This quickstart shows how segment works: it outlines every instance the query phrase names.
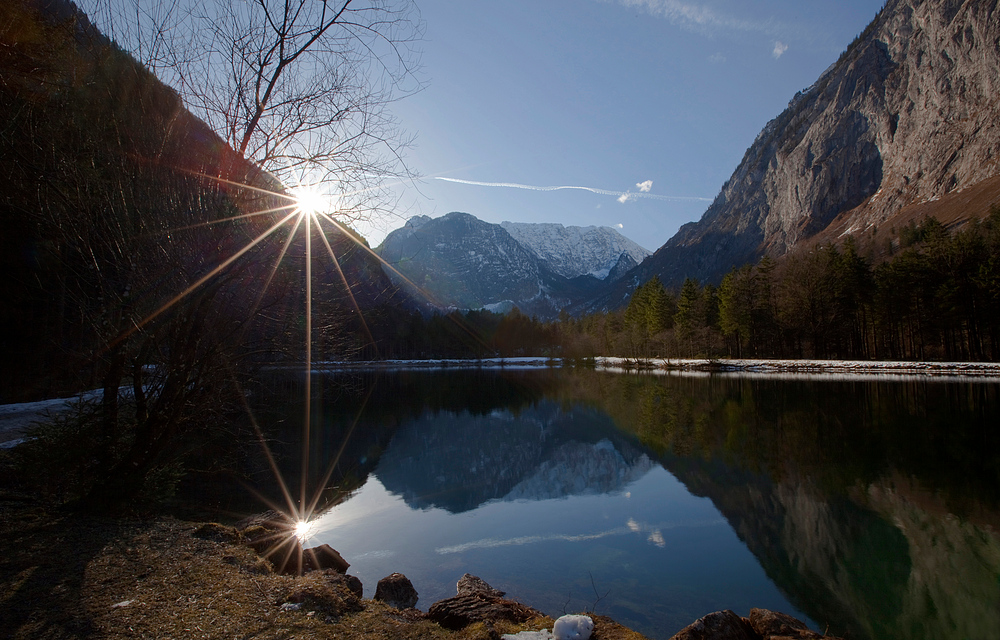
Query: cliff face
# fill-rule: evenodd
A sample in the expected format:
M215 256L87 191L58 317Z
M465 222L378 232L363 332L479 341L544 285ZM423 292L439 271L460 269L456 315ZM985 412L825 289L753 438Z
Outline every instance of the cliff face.
M685 225L639 269L640 283L655 274L672 285L689 276L705 280L717 280L732 267L758 260L762 255L780 256L829 227L840 214L841 233L861 233L889 223L903 208L970 187L1000 173L1000 69L1000 3L994 0L890 0L866 30L810 88L794 96L786 110L764 128L700 221ZM968 216L980 216L986 211L969 211Z

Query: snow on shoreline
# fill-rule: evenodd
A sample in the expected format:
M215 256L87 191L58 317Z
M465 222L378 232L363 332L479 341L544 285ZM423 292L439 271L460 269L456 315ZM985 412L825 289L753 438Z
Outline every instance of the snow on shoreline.
M755 377L775 380L858 381L884 380L1000 383L1000 363L808 360L687 359L598 357L592 360L595 370L613 373L636 373L673 376L696 376ZM535 370L573 365L559 358L535 357L508 358L399 360L356 362L329 362L313 363L312 372L318 374L351 371L421 371L436 372L454 370ZM0 448L9 448L23 442L22 433L32 423L67 409L79 399L99 398L102 390L94 390L77 397L52 399L33 402L0 405ZM294 371L294 365L273 368Z
M760 359L680 359L658 358L642 359L601 356L585 362L592 362L595 369L612 372L636 372L666 375L679 375L687 373L701 375L764 375L777 378L797 377L815 379L849 377L910 378L1000 378L1000 363L984 362L947 362ZM442 371L460 369L501 369L506 370L572 367L573 362L559 358L537 357L496 358L477 359L442 359L366 361L362 362L340 361L313 363L312 373L326 373L355 370L397 371L410 370ZM280 369L295 370L294 364Z
M798 377L854 376L933 377L1000 377L1000 363L984 362L942 362L835 360L749 359L633 359L604 357L596 359L597 367L608 370L663 372L678 371L693 371L705 373L727 373L740 375L753 374L764 374L777 377L788 377L788 373Z

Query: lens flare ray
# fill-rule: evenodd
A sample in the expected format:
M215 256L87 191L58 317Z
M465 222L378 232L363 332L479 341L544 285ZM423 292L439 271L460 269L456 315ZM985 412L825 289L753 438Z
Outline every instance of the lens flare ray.
M121 334L109 343L110 349L139 330L213 278L282 226L297 214L293 211L267 230L258 236L241 249L190 285L143 319L137 322L129 329Z

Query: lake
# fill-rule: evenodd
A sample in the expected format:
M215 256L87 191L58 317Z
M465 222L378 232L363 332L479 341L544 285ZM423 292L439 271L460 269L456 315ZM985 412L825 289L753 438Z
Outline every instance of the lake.
M395 571L405 574L418 589L420 609L455 593L455 581L468 571L515 598L554 616L585 610L607 615L653 638L665 639L707 612L728 608L746 616L752 606L784 611L808 622L813 629L854 638L999 638L1000 623L1000 382L991 379L884 376L786 376L739 374L637 375L578 369L545 369L530 371L412 371L314 376L307 467L301 468L305 407L301 380L283 378L255 396L258 418L269 434L283 475L319 501L309 546L327 543L341 552L372 597L377 580Z

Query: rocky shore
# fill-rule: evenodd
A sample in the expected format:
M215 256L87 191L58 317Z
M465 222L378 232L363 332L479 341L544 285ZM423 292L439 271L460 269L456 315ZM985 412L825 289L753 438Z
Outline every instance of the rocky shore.
M0 628L8 638L235 638L412 638L450 640L498 640L505 635L521 638L550 638L557 621L527 605L510 599L477 577L466 575L458 579L455 595L432 604L426 612L415 609L417 591L406 577L396 573L378 582L373 599L364 599L362 582L348 573L349 563L328 546L302 550L291 524L270 513L230 526L213 523L192 523L169 518L150 520L100 517L50 510L28 497L0 492L0 532L9 550L0 556ZM703 617L675 635L676 640L712 639L767 640L782 638L823 639L790 616L754 609L746 619L726 610ZM587 614L594 626L590 638L601 640L641 640L645 637L601 615Z
M456 595L433 603L425 613L414 608L420 596L404 574L394 573L379 580L372 600L399 611L396 615L412 623L428 621L454 633L472 629L474 637L501 638L512 640L585 640L592 638L641 638L645 637L602 616L568 615L553 622L543 613L527 605L505 598L505 592L496 589L480 578L466 573L456 582ZM270 512L241 522L231 528L212 523L199 526L193 533L194 537L248 546L267 558L277 572L297 576L311 586L294 592L279 606L286 611L323 611L326 620L364 610L363 588L358 578L346 574L350 565L328 545L303 549L291 526L278 513ZM837 640L812 631L802 622L785 614L755 607L746 618L728 610L711 613L697 620L674 635L671 640ZM324 598L315 587L317 580L327 585L336 596Z

